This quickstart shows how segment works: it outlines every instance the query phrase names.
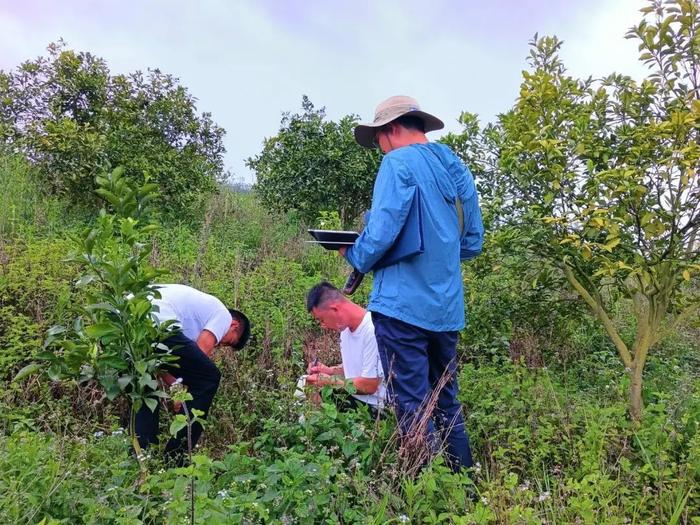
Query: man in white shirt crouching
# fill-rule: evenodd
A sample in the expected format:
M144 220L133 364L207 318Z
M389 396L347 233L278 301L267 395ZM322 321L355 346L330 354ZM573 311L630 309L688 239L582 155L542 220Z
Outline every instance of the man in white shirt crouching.
M242 312L228 308L217 298L188 286L177 284L163 284L157 286L160 297L152 299L152 304L157 307L152 314L158 323L172 321L179 330L164 341L178 359L173 364L163 366L161 377L166 384L171 385L179 378L194 398L188 403L189 408L202 411L206 417L219 386L221 375L213 360L214 349L224 344L235 349L242 349L250 337L250 322ZM144 448L158 441L158 405L153 412L144 405L136 415L136 431L140 446ZM182 465L187 447L185 429L169 440L165 448L166 460L175 465ZM191 429L192 446L196 445L202 433L202 426L196 422ZM182 406L175 408L182 413Z
M340 409L356 408L363 404L369 406L370 411L374 416L385 405L386 393L383 370L379 356L370 312L346 298L340 291L328 282L321 282L310 290L307 296L307 309L319 323L322 328L339 332L342 363L334 366L328 366L320 362L311 362L307 367L306 385L314 385L319 387L327 385L342 387L350 380L353 384L355 392L351 394L340 388L335 392L334 399Z

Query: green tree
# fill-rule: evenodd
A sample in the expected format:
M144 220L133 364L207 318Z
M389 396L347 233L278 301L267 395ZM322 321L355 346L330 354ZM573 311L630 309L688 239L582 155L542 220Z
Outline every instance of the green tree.
M302 100L303 114L284 113L278 134L266 140L262 151L258 156L247 159L247 164L257 175L256 191L265 205L273 209L284 211L297 210L302 218L312 224L322 211L336 211L344 228L348 228L364 209L369 207L374 181L379 163L379 152L362 148L354 141L353 129L357 122L356 116L345 116L338 122L325 120L325 109L317 110L305 95Z
M561 43L555 38L534 39L529 60L533 70L525 72L515 108L499 117L499 166L511 210L510 221L528 232L527 239L532 251L560 269L569 283L604 327L629 374L630 415L637 420L643 415L642 387L644 367L652 347L698 309L697 277L700 272L697 234L700 227L700 181L698 173L700 158L700 75L700 12L694 0L652 1L645 10L642 22L627 35L640 40L641 59L653 68L650 77L640 83L621 75L612 75L599 81L569 77L557 55ZM620 297L630 301L635 322L631 336L623 329L624 322L614 305Z
M40 168L48 192L69 195L76 203L92 198L96 176L115 166L122 166L126 176L141 184L145 173L158 185L163 210L176 210L177 214L196 210L205 196L215 191L218 183L223 180L223 130L215 124L208 113L196 114L195 100L175 78L156 69L124 75L112 75L104 60L89 53L70 51L62 41L48 46L48 56L25 62L11 72L0 72L0 138L14 150L23 153Z
M135 432L135 414L144 404L154 411L159 399L168 395L158 387L157 375L160 366L175 359L162 341L169 335L170 323L156 324L152 317L153 306L149 299L159 293L152 283L162 272L152 267L149 262L151 251L150 235L158 228L150 219L151 203L156 194L156 184L149 184L136 188L131 186L118 167L109 174L97 178L97 193L111 205L111 213L103 208L94 223L75 239L76 253L69 259L84 266L84 273L76 285L85 289L85 303L75 306L78 314L70 326L54 326L47 332L46 351L38 356L48 362L48 376L54 380L69 379L80 382L95 381L103 388L108 399L112 400L121 395L127 396L131 405L130 431L134 448L140 461L140 449ZM16 380L41 368L38 364L30 364L17 375Z

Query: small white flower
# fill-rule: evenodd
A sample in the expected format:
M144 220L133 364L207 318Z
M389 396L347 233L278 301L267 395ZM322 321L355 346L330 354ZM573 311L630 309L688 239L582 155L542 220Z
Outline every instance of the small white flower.
M480 499L481 503L485 506L487 506L489 502L489 500L485 497L482 496Z
M482 470L482 468L480 462L476 462L474 466L474 471L476 474L480 474Z
M525 491L528 490L530 486L530 481L528 480L524 480L526 481L517 488L521 491Z
M217 495L223 499L225 499L227 498L229 494L227 490L225 489L218 491Z
M398 517L398 521L401 523L409 523L410 520L407 515L403 514L402 514Z
M94 433L94 437L96 438L100 438L104 436L104 432L102 431L97 431Z
M116 436L123 435L124 433L124 429L120 427L112 432L112 436Z
M538 502L543 502L549 499L550 497L550 492L548 491L546 491L544 492L538 496Z

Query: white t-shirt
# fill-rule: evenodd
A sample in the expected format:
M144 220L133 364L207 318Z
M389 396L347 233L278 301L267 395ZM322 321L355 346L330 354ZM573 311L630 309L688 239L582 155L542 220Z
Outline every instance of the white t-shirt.
M208 330L215 336L217 344L230 328L232 317L225 305L217 298L188 286L179 284L157 284L157 288L161 295L161 299L153 299L152 303L159 307L159 312L152 312L157 321L162 323L168 320L175 320L185 336L195 342L203 330Z
M373 406L383 407L386 396L386 390L382 366L379 356L371 315L368 310L359 326L353 332L348 327L340 333L340 344L344 374L346 378L362 377L367 378L383 378L375 394L353 394L355 398Z

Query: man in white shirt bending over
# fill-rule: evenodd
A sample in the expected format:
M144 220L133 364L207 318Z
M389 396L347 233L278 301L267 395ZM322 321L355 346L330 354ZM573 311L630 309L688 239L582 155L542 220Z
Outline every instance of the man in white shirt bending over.
M214 348L221 345L227 345L237 349L243 348L250 335L250 322L243 313L226 307L218 298L185 285L177 284L157 285L161 298L152 298L152 305L159 307L152 313L158 323L173 320L180 331L163 341L178 359L171 364L164 366L161 377L169 386L180 377L194 399L188 402L188 408L201 410L206 417L219 385L221 374L212 360ZM144 405L136 415L136 430L141 448L158 441L158 406L153 412ZM165 449L166 459L176 464L181 464L187 447L185 440L186 433L184 430L168 442ZM196 423L192 427L192 447L196 444L202 432L202 426Z
M356 392L351 395L343 395L348 392L340 389L333 398L340 409L356 408L362 404L368 405L371 413L375 415L384 405L386 394L383 370L379 356L370 312L346 298L337 288L326 282L321 282L310 290L307 296L307 309L319 323L322 328L336 331L340 333L341 364L329 366L319 362L309 364L307 369L306 384L319 386L330 385L341 387L351 380Z

